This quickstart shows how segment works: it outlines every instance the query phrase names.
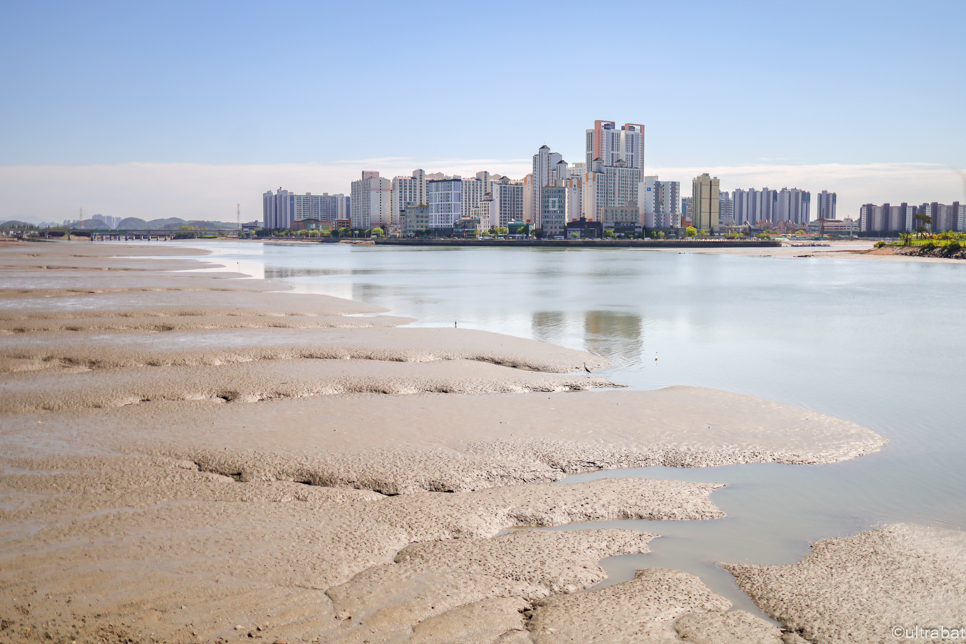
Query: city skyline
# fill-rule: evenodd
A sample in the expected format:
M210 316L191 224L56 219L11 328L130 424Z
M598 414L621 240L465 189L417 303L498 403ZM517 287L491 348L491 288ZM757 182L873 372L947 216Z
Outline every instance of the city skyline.
M325 38L265 38L265 15L257 4L240 4L228 9L177 2L154 5L6 4L0 11L8 35L0 44L0 79L7 90L0 99L0 218L64 219L84 210L118 216L231 219L236 204L254 215L265 188L283 185L298 193L344 192L361 169L375 168L390 177L418 168L466 176L481 170L521 178L534 150L545 144L572 164L585 160L583 131L598 118L634 118L647 126L646 174L683 182L705 172L720 177L723 189L752 185L790 185L838 192L840 213L855 214L863 203L964 200L963 182L952 169L966 167L966 133L959 122L966 91L957 81L966 46L956 31L966 18L963 2L814 3L806 9L749 2L739 5L603 2L592 8L560 1L550 7L493 2L482 11L422 4L402 10L388 4L281 3L273 7L272 21L327 25ZM607 42L604 65L593 56L567 56L566 72L574 81L551 102L530 87L525 65L542 55L547 32L567 51L578 49L589 29L602 31L621 15L632 15L630 37ZM688 99L689 80L697 67L735 79L760 79L764 90L711 103ZM447 82L447 91L432 90L432 101L384 100L385 96L405 96L419 78L463 78L477 68L479 82ZM942 96L924 108L917 100L878 101L871 110L868 98L894 86L897 78L911 79L908 92L933 91ZM868 33L930 33L929 46L867 48ZM659 87L648 80L652 71L673 82ZM794 45L775 24L793 25ZM392 71L398 60L407 61L407 74ZM362 81L359 70L384 72Z

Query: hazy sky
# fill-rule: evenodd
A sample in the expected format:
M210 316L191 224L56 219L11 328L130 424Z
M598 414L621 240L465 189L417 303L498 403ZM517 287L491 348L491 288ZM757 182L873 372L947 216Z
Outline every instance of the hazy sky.
M32 217L57 220L76 216L77 209L123 216L183 216L232 219L238 202L249 220L260 215L260 194L281 185L300 192L348 192L348 181L363 167L392 175L415 168L469 174L479 168L522 177L534 152L545 142L571 162L583 161L583 133L597 118L646 124L646 171L686 183L700 169L719 173L724 188L795 185L813 191L839 189L840 216L869 201L963 200L963 182L950 168L966 168L966 1L872 2L411 2L48 2L0 3L0 219Z

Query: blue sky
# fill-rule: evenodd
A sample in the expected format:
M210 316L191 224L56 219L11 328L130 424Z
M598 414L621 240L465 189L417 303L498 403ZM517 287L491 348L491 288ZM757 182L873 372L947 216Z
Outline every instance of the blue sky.
M913 2L595 2L367 2L164 2L7 2L0 5L0 87L0 218L14 216L11 168L153 164L247 165L320 164L326 167L372 159L403 159L401 167L427 166L430 171L472 160L492 160L490 170L519 166L544 142L573 162L583 160L583 131L600 118L647 125L646 163L651 169L787 165L813 165L930 164L948 175L950 199L961 198L961 183L948 167L966 167L966 0ZM298 191L349 191L322 176L314 186L288 186ZM251 194L223 195L226 201L252 200L277 181L251 186ZM44 208L64 210L71 194L65 196ZM896 197L856 194L858 203Z

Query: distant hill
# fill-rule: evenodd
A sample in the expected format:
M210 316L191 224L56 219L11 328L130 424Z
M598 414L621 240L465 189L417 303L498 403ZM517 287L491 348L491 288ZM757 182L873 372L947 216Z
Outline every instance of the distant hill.
M10 220L0 224L0 228L36 228L37 225L17 220Z
M237 224L222 222L202 220L185 220L175 217L146 221L139 218L132 217L123 219L119 224L117 228L120 230L176 230L184 226L193 226L202 230L237 230Z

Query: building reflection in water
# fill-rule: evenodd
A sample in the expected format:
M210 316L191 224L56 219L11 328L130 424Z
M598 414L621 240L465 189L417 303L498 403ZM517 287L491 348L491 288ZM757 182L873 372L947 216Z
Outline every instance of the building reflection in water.
M644 321L639 314L633 313L598 310L581 312L553 311L543 311L533 312L531 320L532 334L535 339L560 345L583 349L606 358L615 366L638 364L642 361Z
M607 358L615 367L641 363L643 346L643 321L641 316L635 313L619 312L603 310L599 311L587 311L584 315L584 344L587 351Z
M264 273L266 279L276 279L280 280L307 277L327 277L337 275L349 275L353 274L353 270L343 269L318 268L273 266L266 265Z

